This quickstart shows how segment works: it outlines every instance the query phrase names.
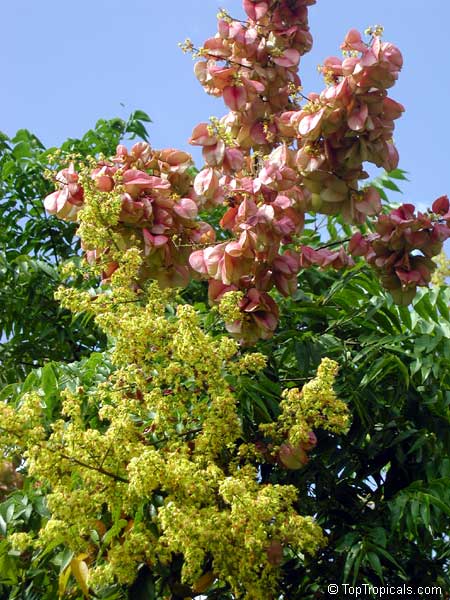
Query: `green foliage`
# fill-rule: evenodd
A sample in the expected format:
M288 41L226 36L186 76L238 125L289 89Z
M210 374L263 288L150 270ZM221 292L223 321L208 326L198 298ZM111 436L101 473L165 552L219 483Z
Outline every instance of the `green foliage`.
M407 172L399 168L393 170L388 173L385 173L371 181L371 185L375 187L379 192L381 197L385 202L389 203L389 199L386 190L402 193L400 188L395 180L408 181L408 179L406 176Z
M294 475L296 484L309 497L303 509L315 513L322 527L330 533L328 545L321 555L307 563L294 559L286 565L284 590L287 599L313 598L316 591L325 589L328 582L357 582L422 585L435 584L447 589L450 583L448 541L450 532L449 453L450 360L449 315L450 290L446 287L424 290L416 297L411 310L393 305L368 269L357 266L343 277L319 272L304 272L300 279L300 289L294 299L284 301L282 321L277 335L260 347L270 358L269 384L258 382L266 390L259 397L271 411L273 387L279 382L297 386L309 378L323 356L328 356L340 364L340 374L337 390L339 396L348 400L354 418L349 434L338 438L322 433L313 456L306 468ZM275 473L269 472L266 476L272 480Z
M43 205L44 197L53 191L53 183L44 177L45 170L51 161L62 167L66 165L68 155L76 154L83 157L113 154L118 143L128 136L146 138L145 122L150 122L149 116L142 111L135 111L126 122L121 119L101 120L80 139L69 139L63 143L57 155L54 148L46 149L36 136L23 128L11 139L0 133L0 195L2 223L0 234L0 360L2 367L0 374L0 385L23 379L31 369L48 361L77 360L92 351L104 347L105 339L99 330L81 318L76 319L67 311L61 309L52 296L61 279L59 266L78 252L80 243L74 238L76 225L46 215Z

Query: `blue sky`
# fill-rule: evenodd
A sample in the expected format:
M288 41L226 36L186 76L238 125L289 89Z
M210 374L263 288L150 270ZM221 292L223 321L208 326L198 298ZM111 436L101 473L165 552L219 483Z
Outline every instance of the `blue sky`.
M226 112L222 101L206 96L193 75L191 58L182 54L176 43L190 37L198 45L216 32L216 14L219 6L226 8L233 16L242 17L241 0L127 0L79 0L75 3L52 0L16 0L2 4L3 50L0 60L5 92L0 97L0 129L11 135L19 128L29 128L47 145L57 145L67 138L80 136L100 118L125 117L136 108L147 111L155 123L149 126L152 146L188 148L187 141L194 125L214 115L220 116ZM318 0L317 4L310 8L310 22L314 40L314 49L301 60L300 72L305 92L321 90L323 86L315 68L328 55L339 55L339 45L349 28L363 29L370 25L381 24L385 26L385 39L396 43L403 52L405 65L398 84L391 91L391 96L405 105L406 113L398 123L395 137L401 158L400 166L410 172L411 182L402 186L405 192L403 199L422 207L430 204L438 196L449 192L450 94L448 31L450 3L443 0L379 0L372 2L357 0Z

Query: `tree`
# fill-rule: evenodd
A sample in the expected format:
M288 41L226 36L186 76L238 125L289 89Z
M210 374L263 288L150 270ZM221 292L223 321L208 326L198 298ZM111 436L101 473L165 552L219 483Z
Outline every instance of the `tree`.
M311 47L306 8L312 1L243 1L249 20L243 24L221 11L218 34L197 50L189 40L182 47L198 56L196 75L209 93L223 97L231 113L194 127L191 143L202 146L206 166L198 172L187 153L171 149L157 151L144 141L129 149L120 144L113 156L73 157L54 176L56 190L45 198L47 211L69 221L76 220L86 260L64 268L58 300L75 314L89 314L108 337L107 348L73 364L48 364L21 384L4 388L0 440L11 459L23 452L26 491L13 494L0 508L5 539L0 547L6 595L51 598L58 594L121 598L268 598L299 599L324 596L328 582L366 582L373 585L448 585L449 484L449 319L447 287L426 289L444 240L450 235L448 198L440 197L426 214L416 213L412 205L382 208L380 199L404 177L392 139L393 122L404 109L387 95L402 65L400 51L382 40L380 29L367 31L368 43L354 30L344 38L345 59L327 58L322 69L328 86L324 92L303 97L296 72L300 56ZM362 188L365 160L384 168L390 173ZM82 287L83 273L93 283Z

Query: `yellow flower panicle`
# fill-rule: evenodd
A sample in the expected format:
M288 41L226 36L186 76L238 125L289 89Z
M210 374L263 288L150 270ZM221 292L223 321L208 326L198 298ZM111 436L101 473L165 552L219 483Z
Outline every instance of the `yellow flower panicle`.
M271 451L268 455L273 458L281 448L290 455L293 451L298 462L292 462L288 468L299 468L308 461L306 452L314 447L316 443L316 438L313 432L319 429L338 434L344 434L348 431L350 418L348 406L338 398L334 390L335 381L338 370L338 364L328 358L324 358L320 364L315 378L305 384L302 389L292 388L284 391L280 406L281 412L276 422L260 425L260 429L267 438L271 439ZM287 465L285 457L283 462Z
M448 280L450 276L450 260L446 255L443 249L440 254L433 259L437 263L437 267L434 271L431 279L431 283L436 286L442 286L448 284Z
M317 429L322 429L337 433L344 433L349 427L349 414L347 405L336 397L333 387L338 369L337 363L325 357L319 366L316 377L304 385L301 391L296 387L285 392L281 405L282 413L280 420L284 428L289 430L288 436L289 442L295 445L308 440L309 431Z

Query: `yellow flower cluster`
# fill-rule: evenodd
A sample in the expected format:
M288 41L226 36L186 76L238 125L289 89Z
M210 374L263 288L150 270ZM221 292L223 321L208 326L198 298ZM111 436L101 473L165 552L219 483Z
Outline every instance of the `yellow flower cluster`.
M227 147L234 147L237 145L236 140L233 136L229 128L224 124L223 119L219 119L213 116L210 119L210 124L208 127L208 131L211 136L215 136L220 139L225 143Z
M77 233L83 241L83 247L86 249L106 249L110 247L112 241L115 246L115 251L121 251L121 237L113 232L113 228L117 230L122 204L121 194L123 191L119 185L115 187L113 192L103 193L96 188L95 183L91 175L91 171L95 163L84 165L79 165L80 182L84 191L83 206L78 215L78 219L80 223Z
M337 363L325 357L318 368L316 377L304 385L302 389L294 388L284 391L282 401L280 405L281 413L276 423L264 424L260 426L261 430L279 440L286 438L292 446L308 442L310 432L316 429L322 429L337 433L345 433L349 426L349 411L347 405L337 397L333 387L338 370Z
M365 31L364 30L365 35L370 36L382 37L384 33L384 27L381 25L376 25L368 27Z
M431 280L431 283L436 286L442 286L447 284L450 276L450 260L443 249L440 254L436 257L434 257L434 261L437 263L437 267L433 273Z
M240 321L242 318L242 313L239 307L239 303L243 297L243 291L229 291L224 294L221 299L218 307L218 311L221 317L228 323L232 323L236 321Z
M13 533L8 536L8 540L10 544L12 549L16 551L21 553L27 550L31 546L33 541L28 533L22 532L16 532L18 533Z
M183 554L182 581L192 585L212 570L211 579L229 583L236 598L273 600L284 552L315 553L325 541L321 530L311 517L300 516L295 510L296 490L292 486L261 484L256 456L239 452L244 437L235 393L228 382L231 375L263 369L266 358L257 352L241 355L237 343L227 337L214 337L203 330L197 312L189 305L173 306L173 291L161 291L155 283L136 293L132 285L140 266L140 251L133 247L122 254L119 267L111 278L111 288L97 297L73 290L60 290L58 295L63 305L76 312L89 310L111 339L114 370L108 380L89 390L64 391L61 396L61 417L44 429L45 399L39 393L25 395L17 409L0 403L0 451L7 453L12 446L25 456L29 473L47 486L51 518L43 527L35 546L62 543L83 557L89 571L89 585L93 588L115 580L128 585L136 576L139 564L170 563L172 553ZM281 403L282 415L276 426L288 431L292 442L304 439L313 426L342 432L348 421L345 405L336 398L332 387L336 371L335 362L324 360L316 377L300 391L288 390ZM17 536L10 541L19 549L30 543L29 537ZM236 305L236 298L228 295L231 304ZM86 419L86 412L97 417Z

